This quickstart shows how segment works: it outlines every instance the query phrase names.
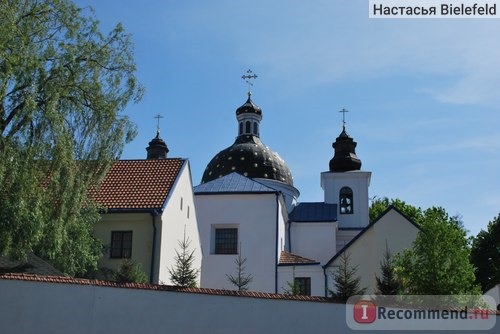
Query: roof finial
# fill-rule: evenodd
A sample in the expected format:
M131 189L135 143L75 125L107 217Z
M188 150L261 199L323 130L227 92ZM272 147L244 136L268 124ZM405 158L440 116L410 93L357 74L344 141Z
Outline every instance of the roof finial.
M164 117L160 115L162 114L157 114L154 118L158 119L157 120L157 136L159 136L160 130L160 118L164 118Z
M251 87L253 86L252 79L256 79L258 76L255 74L252 73L254 72L250 69L249 68L246 72L246 74L241 77L241 78L245 80L245 81L248 85L248 94L249 98L252 93L251 92Z
M345 132L345 124L346 126L345 117L345 113L350 112L344 108L343 109L338 112L344 113L343 114L343 129Z

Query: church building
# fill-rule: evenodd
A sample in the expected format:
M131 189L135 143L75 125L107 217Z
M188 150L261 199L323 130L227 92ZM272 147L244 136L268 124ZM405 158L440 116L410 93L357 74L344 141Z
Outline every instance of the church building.
M254 104L250 90L246 102L236 110L236 123L237 135L233 144L216 154L206 167L200 184L194 187L195 202L202 253L201 274L201 287L228 289L236 289L227 277L238 275L238 266L251 280L247 290L277 293L288 293L293 286L298 287L303 295L329 296L334 287L332 273L338 269L340 254L348 254L351 266L357 266L362 288L366 286L368 294L376 291L375 277L379 272L380 262L387 247L394 254L410 246L417 234L418 227L395 208L390 208L374 221L369 223L369 202L368 191L372 172L361 170L361 160L355 155L356 142L347 133L345 125L333 144L334 156L327 165L329 169L320 175L324 198L322 202L299 202L299 189L294 187L291 171L283 159L263 143L260 137L260 125L263 115L261 108ZM238 257L244 260L243 266L236 265ZM257 76L243 76L244 80Z

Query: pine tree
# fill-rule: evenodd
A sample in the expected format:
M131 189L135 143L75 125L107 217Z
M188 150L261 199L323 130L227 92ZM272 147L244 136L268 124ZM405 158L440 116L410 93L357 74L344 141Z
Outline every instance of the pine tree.
M253 276L245 272L246 268L245 265L247 258L242 258L241 244L239 253L234 262L236 266L236 276L225 274L229 282L238 288L238 291L248 291L248 286L253 280Z
M350 260L350 254L345 252L339 257L340 261L340 264L338 268L332 275L334 282L335 290L330 290L330 293L333 299L344 302L348 300L350 296L358 295L362 295L366 292L366 288L360 288L360 282L361 278L358 276L356 274L358 266L351 266L349 262Z
M386 242L386 248L383 259L380 263L381 273L381 277L376 276L377 288L377 294L384 295L397 295L401 289L401 285L396 275L395 270L393 259L392 255Z
M129 259L125 259L120 267L119 271L115 273L114 277L114 281L121 283L145 283L148 281L147 276L144 272L142 272L139 265L133 261Z
M175 250L176 254L175 259L175 265L169 269L170 279L174 285L185 287L195 287L197 284L197 279L199 270L192 267L195 259L194 252L196 250L189 251L190 246L191 242L184 231L183 241L178 241L178 243L181 251Z

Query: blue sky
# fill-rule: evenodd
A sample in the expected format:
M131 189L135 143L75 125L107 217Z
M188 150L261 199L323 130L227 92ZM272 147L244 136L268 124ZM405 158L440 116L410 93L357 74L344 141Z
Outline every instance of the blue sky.
M119 21L133 37L139 79L146 88L146 94L139 104L129 106L125 111L138 126L139 134L125 149L122 159L145 158L147 143L155 136L157 113L162 114L161 133L170 150L169 156L190 158L194 185L199 183L206 165L217 152L232 144L237 133L235 110L246 101L247 86L240 76L250 67L259 76L253 87L253 100L264 110L260 136L264 143L280 154L292 170L295 185L301 193L299 201L321 201L320 173L327 170L333 151L331 144L342 130L342 116L338 111L344 107L350 111L346 116L347 132L358 142L357 155L363 161L362 169L372 172L370 196L397 198L419 207L442 206L451 214L460 214L467 229L474 235L500 212L500 19L369 19L367 0L314 0L192 1L76 0L80 7L92 6L103 30L108 31Z

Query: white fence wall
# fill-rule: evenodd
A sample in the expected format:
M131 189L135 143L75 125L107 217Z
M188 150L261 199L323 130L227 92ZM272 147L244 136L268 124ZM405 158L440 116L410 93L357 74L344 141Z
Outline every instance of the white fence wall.
M349 331L346 325L344 305L331 303L289 300L282 300L194 293L110 287L0 279L0 333L7 334L38 333L90 334L131 333L215 333L219 334L272 333L344 333ZM498 324L494 332L500 328Z

